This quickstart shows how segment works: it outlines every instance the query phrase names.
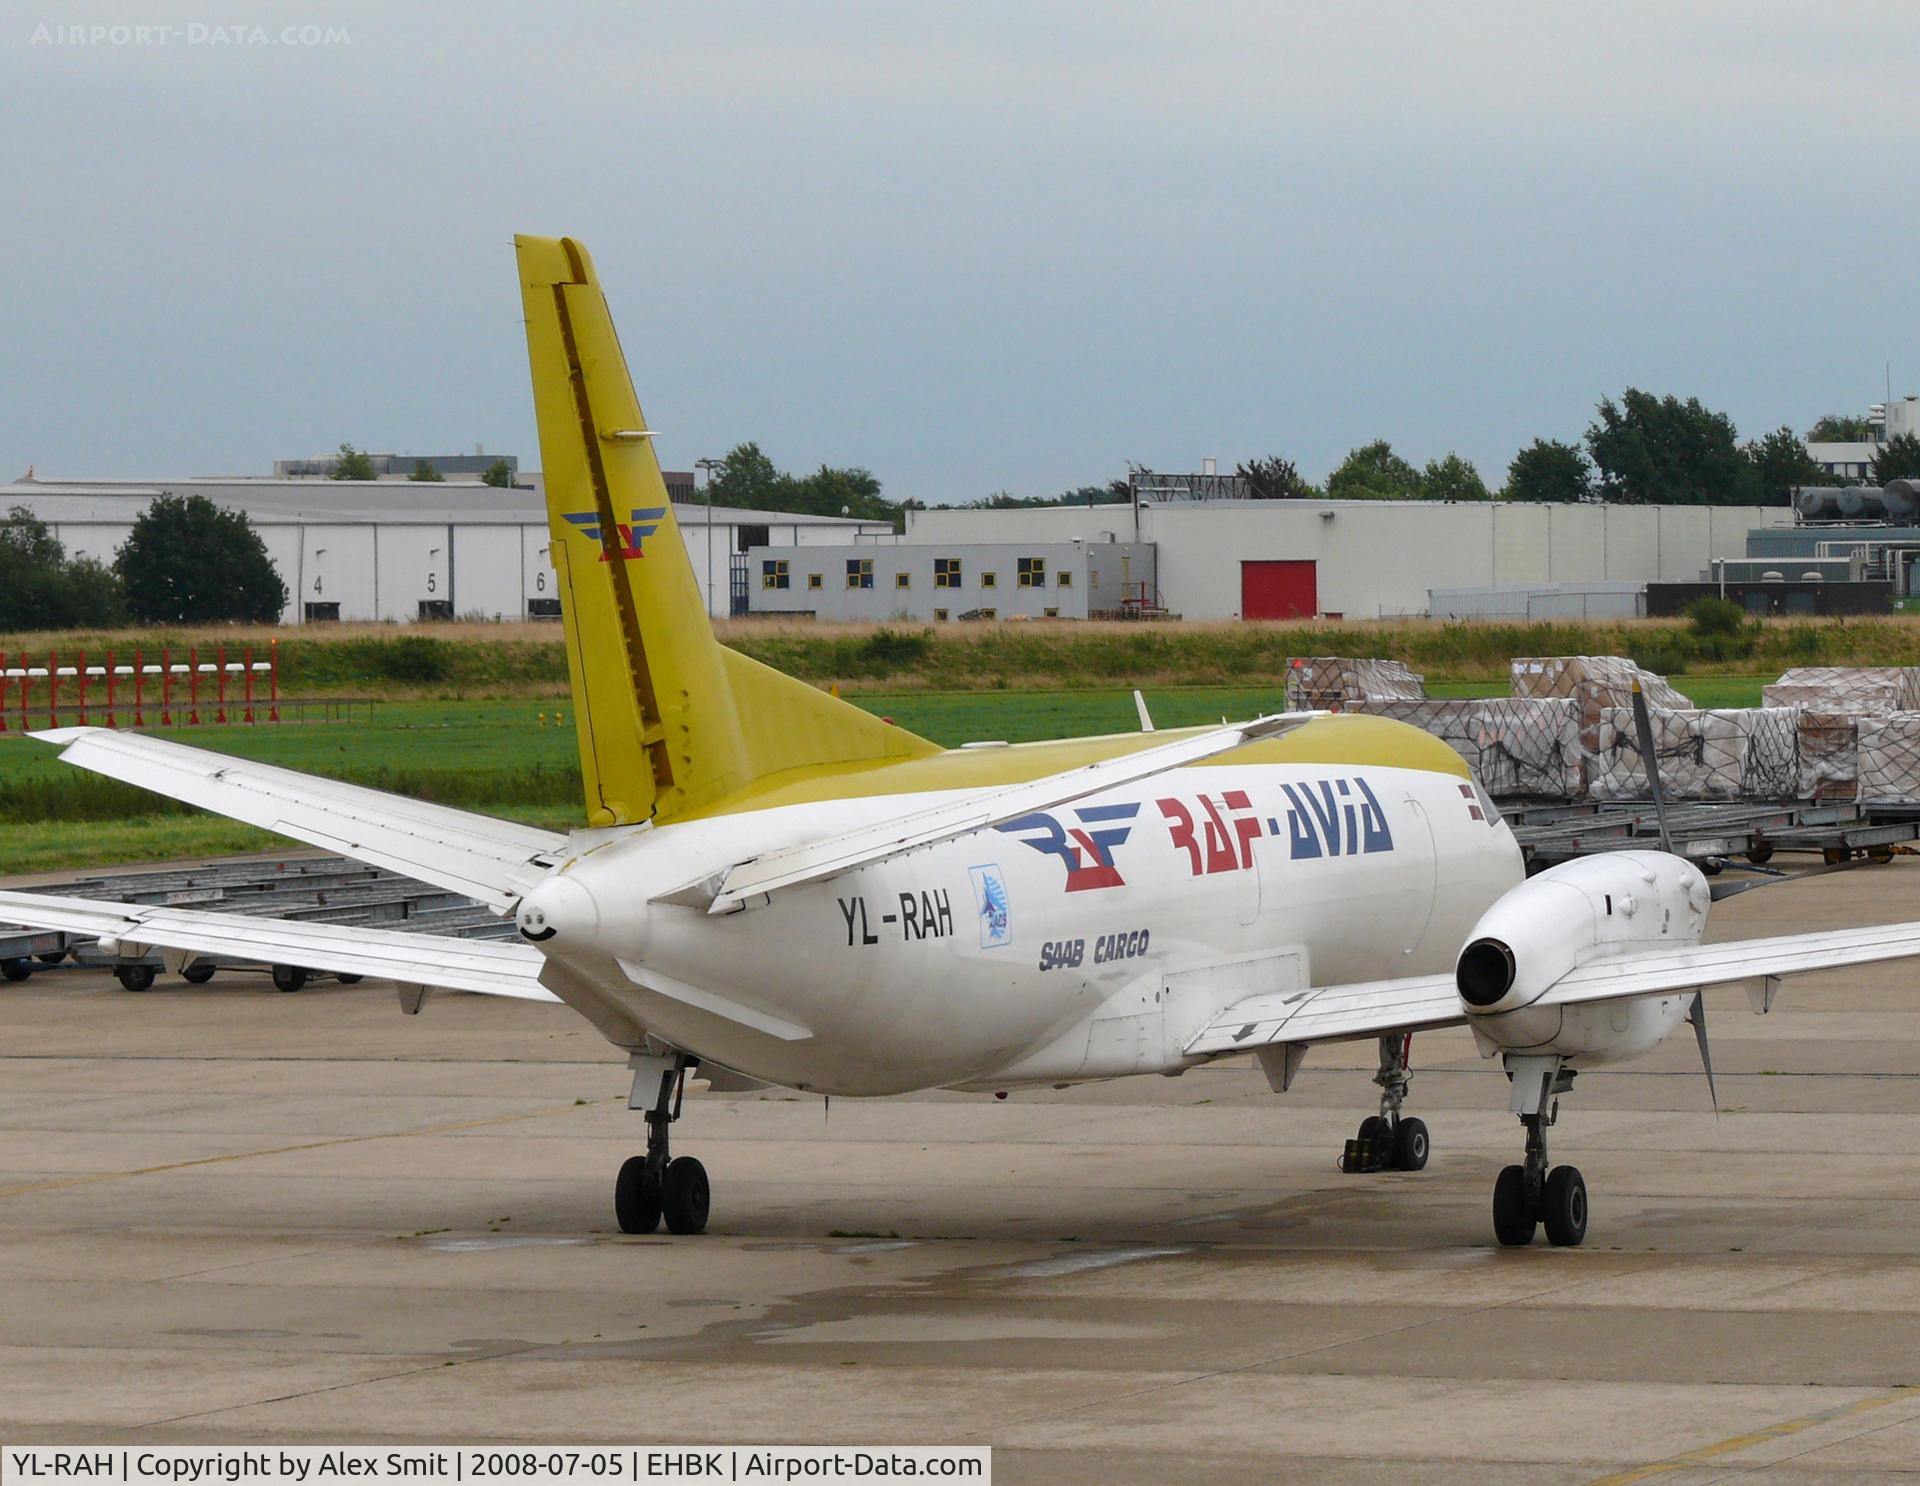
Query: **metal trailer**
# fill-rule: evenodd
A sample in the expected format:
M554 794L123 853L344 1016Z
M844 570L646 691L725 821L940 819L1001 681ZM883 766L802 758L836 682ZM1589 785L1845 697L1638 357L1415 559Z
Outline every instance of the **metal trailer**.
M199 868L104 874L28 891L117 902L196 908L246 916L272 917L466 938L509 938L515 926L476 900L381 869L337 857L320 858L263 858ZM65 962L111 970L127 990L149 990L165 964L157 951L135 956L105 950L93 936L0 928L0 967L9 981L25 980L39 965ZM182 972L187 981L202 985L222 969L269 972L277 989L296 992L317 972L297 965L271 965L224 956L196 957ZM346 984L359 977L338 976Z

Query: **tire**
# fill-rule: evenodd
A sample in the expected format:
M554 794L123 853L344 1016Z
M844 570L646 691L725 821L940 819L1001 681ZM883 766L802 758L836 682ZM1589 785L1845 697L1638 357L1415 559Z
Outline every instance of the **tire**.
M1771 842L1761 841L1746 853L1746 860L1755 865L1762 865L1768 862L1774 854L1775 848Z
M1502 1170L1496 1182L1493 1199L1493 1219L1496 1239L1502 1246L1519 1247L1531 1244L1536 1230L1536 1217L1527 1198L1524 1168L1512 1164Z
M32 974L32 960L24 958L16 958L0 961L0 974L8 982L25 982Z
M1393 1153L1393 1165L1398 1169L1411 1172L1421 1170L1426 1166L1430 1151L1430 1138L1424 1122L1416 1118L1406 1118L1401 1120L1394 1134Z
M352 985L360 983L364 977L357 974L335 974L335 980L341 985Z
M699 1234L706 1229L710 1207L710 1186L704 1167L695 1157L679 1157L670 1162L665 1173L662 1195L662 1208L668 1232L681 1235Z
M1874 864L1883 865L1891 862L1895 856L1894 848L1890 845L1877 845L1868 848L1866 853L1869 860Z
M1709 877L1719 876L1725 869L1725 864L1722 859L1713 857L1699 859L1695 864L1703 874Z
M36 957L41 964L49 966L56 966L64 962L67 958L67 952L63 951L41 954Z
M307 982L308 974L306 970L298 967L283 965L273 965L271 973L272 983L279 992L290 993L300 991Z
M155 984L156 972L152 966L143 964L131 964L117 967L113 973L124 989L130 992L146 992Z
M1376 1115L1367 1117L1360 1124L1357 1137L1361 1142L1370 1144L1378 1158L1384 1160L1389 1158L1392 1150L1393 1134L1391 1125L1384 1117Z
M210 964L203 964L190 965L181 972L183 978L190 984L203 985L211 981L215 974L216 967Z
M1584 1179L1576 1167L1562 1166L1551 1170L1546 1180L1543 1197L1545 1231L1550 1244L1560 1247L1576 1247L1584 1241L1588 1222L1588 1201Z
M661 1187L649 1176L647 1160L644 1156L635 1156L624 1162L617 1176L615 1194L616 1215L621 1231L628 1234L651 1234L658 1228L662 1216Z

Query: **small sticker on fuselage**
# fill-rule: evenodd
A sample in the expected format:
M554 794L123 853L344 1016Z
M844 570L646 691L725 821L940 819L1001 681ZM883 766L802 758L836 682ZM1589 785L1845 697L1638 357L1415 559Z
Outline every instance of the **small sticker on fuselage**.
M974 889L982 948L997 948L1011 943L1010 902L1004 878L998 865L971 866L969 873Z

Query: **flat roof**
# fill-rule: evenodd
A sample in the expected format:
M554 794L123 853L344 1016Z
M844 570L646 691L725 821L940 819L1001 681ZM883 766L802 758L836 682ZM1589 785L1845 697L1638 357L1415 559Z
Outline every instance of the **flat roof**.
M186 479L178 481L29 481L0 485L0 508L25 505L45 521L117 523L132 520L144 505L164 493L202 493L220 504L245 511L257 524L483 524L546 525L545 499L536 491L497 488L469 482L278 480L250 477L238 479ZM892 527L887 521L713 506L712 524L837 527L853 532ZM705 526L709 520L706 502L675 501L675 517L682 526Z

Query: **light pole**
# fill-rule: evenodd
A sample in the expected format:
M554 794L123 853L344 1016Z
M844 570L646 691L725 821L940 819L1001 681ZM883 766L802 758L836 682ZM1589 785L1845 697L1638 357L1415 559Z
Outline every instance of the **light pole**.
M705 473L704 487L706 500L706 558L705 565L706 587L706 600L710 617L714 614L712 570L712 507L711 484L714 470L722 466L725 460L702 458L695 461L695 469Z

